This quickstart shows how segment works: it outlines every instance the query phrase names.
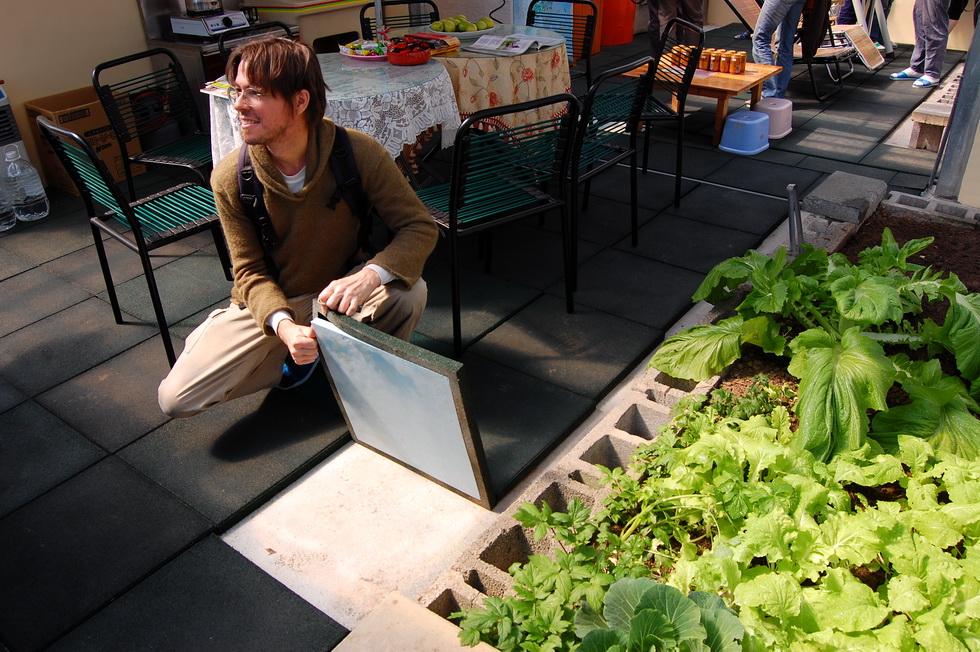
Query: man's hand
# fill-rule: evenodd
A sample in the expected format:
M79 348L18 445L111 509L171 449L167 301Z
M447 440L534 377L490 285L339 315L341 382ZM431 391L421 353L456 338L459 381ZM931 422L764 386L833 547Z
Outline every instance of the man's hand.
M299 365L309 364L315 361L318 354L318 345L312 327L299 325L289 319L282 319L277 328L277 335L286 345L294 361Z
M377 272L366 267L350 275L334 280L319 294L318 299L319 304L352 317L370 296L374 290L381 285L381 280Z

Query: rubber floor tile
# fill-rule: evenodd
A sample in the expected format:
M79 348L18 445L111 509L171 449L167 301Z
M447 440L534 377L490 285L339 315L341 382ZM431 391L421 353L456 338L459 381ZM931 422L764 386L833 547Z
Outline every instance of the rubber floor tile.
M288 650L293 652L331 649L347 635L347 630L285 587L215 536L210 535L122 596L49 649L68 652L147 649L172 650Z
M20 330L0 339L0 358L6 362L5 375L10 382L31 396L51 388L70 378L159 333L155 326L135 323L124 314L129 323L119 325L115 323L110 306L95 297L57 312L25 329ZM159 337L154 339L162 349Z
M272 390L240 398L211 408L193 417L174 419L119 452L118 456L220 526L228 526L332 451L335 444L347 434L346 426L340 417L317 407L286 391Z
M15 650L43 648L112 600L117 594L139 581L206 533L212 526L203 517L119 460L109 457L0 520L0 537L4 550L0 561L0 637Z
M579 271L578 288L575 294L575 304L586 306L661 330L665 329L693 305L690 298L700 284L704 274L654 261L639 255L613 250L604 250L584 264Z
M913 174L927 176L931 175L937 157L936 153L925 150L918 150L881 144L875 146L860 162L865 165L883 168Z
M788 197L787 187L790 184L795 184L800 197L822 177L819 173L751 158L739 158L724 165L706 179L710 182L738 189L783 197Z
M12 251L22 258L36 265L50 261L93 244L94 240L88 221L78 212L66 214L51 214L47 217L29 224L21 224L3 235L3 248Z
M788 214L788 200L704 184L684 198L680 208L670 207L664 212L692 220L713 224L762 236L769 234ZM781 194L785 196L786 188L775 184L769 190L768 194L776 196ZM691 242L692 247L699 243Z
M492 485L498 497L503 496L579 423L595 408L595 402L552 384L544 383L524 373L467 352L463 357L465 380L468 390L470 415L475 419L485 452Z
M0 518L18 508L101 459L107 453L32 400L27 401L0 415L0 514Z
M90 294L42 268L32 268L3 281L3 291L1 300L3 319L0 325L0 338L90 298Z
M473 353L520 371L588 398L598 400L629 370L643 357L662 336L662 331L582 306L572 314L567 313L563 299L547 295L533 303L478 342L470 349Z
M87 437L111 452L115 452L169 420L159 407L157 400L157 387L170 369L164 349L157 338L152 338L60 384L37 397L37 401Z
M0 239L0 281L4 280L33 268L35 264L30 262L24 258L3 247L3 239Z
M729 258L742 255L761 241L761 236L666 214L662 214L643 227L640 232L639 248L633 249L626 240L616 248L629 251L662 263L706 274L718 263Z
M0 414L23 402L28 399L27 395L4 378L0 376Z
M801 129L795 130L783 139L771 141L771 147L779 149L786 149L815 156L854 163L861 161L878 143L874 136L865 137L859 134L848 132L839 128L821 127L814 131Z

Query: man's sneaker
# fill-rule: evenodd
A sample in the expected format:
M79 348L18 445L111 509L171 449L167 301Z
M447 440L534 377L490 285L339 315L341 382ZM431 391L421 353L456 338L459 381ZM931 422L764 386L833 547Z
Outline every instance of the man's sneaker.
M297 365L293 360L291 356L288 355L283 365L282 377L276 388L287 390L297 387L307 381L314 371L319 360L319 354L314 361L308 364L302 365Z

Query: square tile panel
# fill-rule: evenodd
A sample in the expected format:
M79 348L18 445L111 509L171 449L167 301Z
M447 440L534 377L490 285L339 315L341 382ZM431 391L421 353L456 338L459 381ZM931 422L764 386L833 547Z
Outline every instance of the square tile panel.
M215 536L209 536L123 595L49 649L76 652L86 651L156 649L185 650L206 648L230 650L329 650L349 633L331 618L309 604Z
M0 562L0 637L15 650L43 648L110 602L116 595L144 578L201 537L211 528L211 524L169 493L116 458L108 457L18 510L0 520L0 539L5 543Z
M727 163L709 176L707 180L713 183L738 189L783 197L788 197L787 186L795 183L800 197L822 177L820 173L751 158L740 158Z
M28 401L0 414L0 513L0 518L103 458L107 453L33 401Z
M41 268L33 268L6 279L0 283L0 290L3 294L3 320L0 326L0 337L8 334L88 299L91 295L85 291Z
M724 227L670 215L665 212L641 228L639 246L635 249L630 247L628 241L621 242L617 249L632 252L659 262L701 273L706 275L718 263L729 258L742 255L762 241L762 236Z
M788 200L782 199L705 184L685 197L679 208L671 207L664 212L692 220L718 225L758 235L767 235L788 215ZM786 193L786 187L771 187L770 194Z

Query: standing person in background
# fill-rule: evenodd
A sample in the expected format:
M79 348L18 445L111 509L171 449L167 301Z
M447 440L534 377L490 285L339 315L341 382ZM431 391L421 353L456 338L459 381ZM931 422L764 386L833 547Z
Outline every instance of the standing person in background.
M752 58L756 63L781 66L783 70L763 83L762 97L784 98L792 74L794 41L800 19L806 0L764 0L753 36ZM778 29L777 54L773 55L772 40Z
M702 0L647 0L649 17L648 22L648 32L651 48L651 56L656 56L659 47L663 29L675 17L683 19L699 27L703 27L704 20ZM685 45L697 45L692 42Z
M946 52L946 47L949 29L949 10L950 0L915 0L913 8L913 23L915 35L914 48L909 67L904 70L890 75L891 80L900 80L915 79L913 86L919 88L929 88L939 83Z

